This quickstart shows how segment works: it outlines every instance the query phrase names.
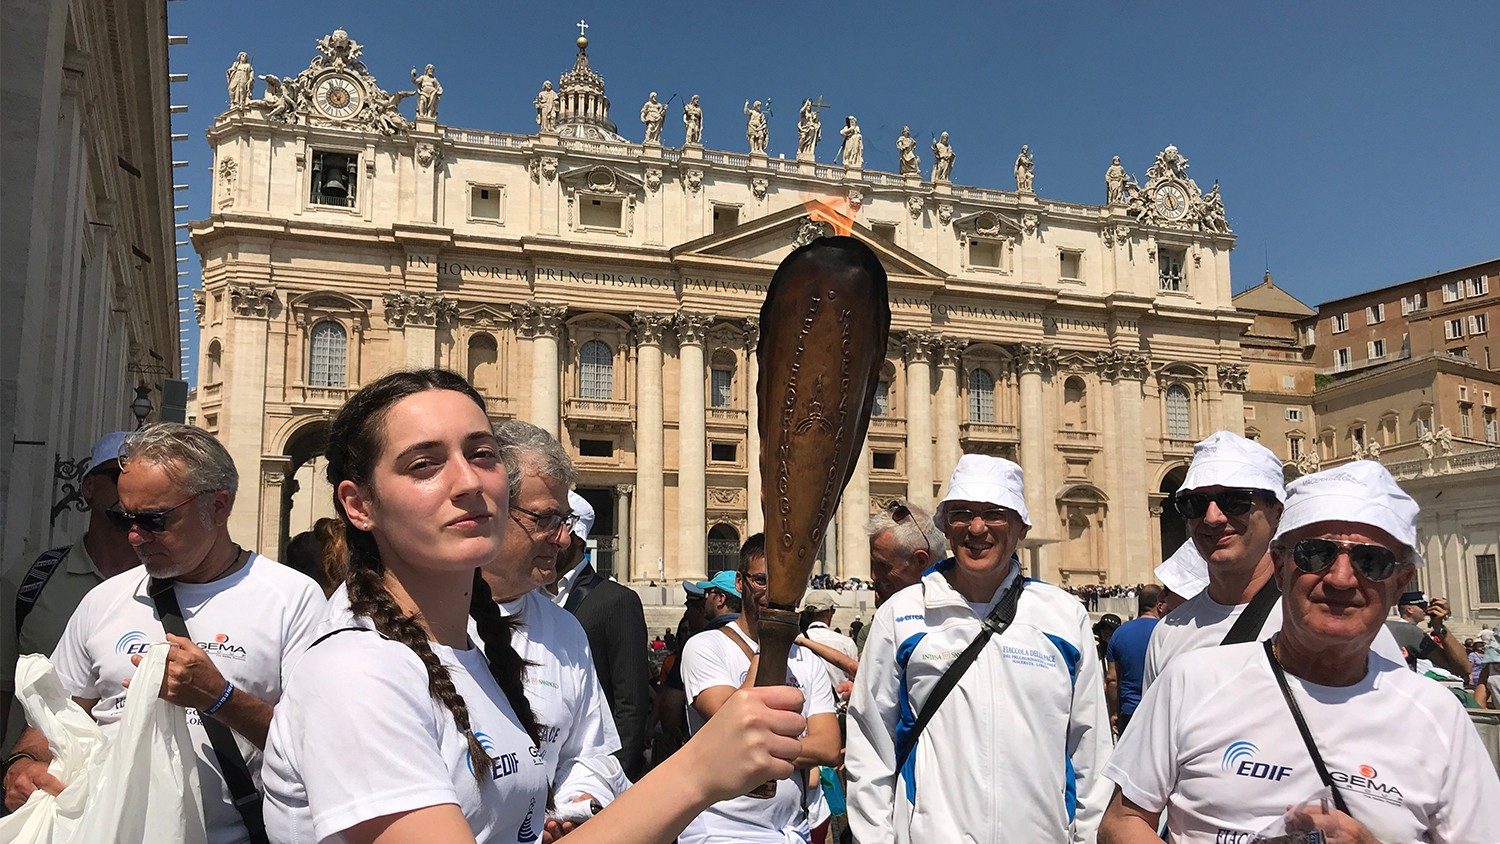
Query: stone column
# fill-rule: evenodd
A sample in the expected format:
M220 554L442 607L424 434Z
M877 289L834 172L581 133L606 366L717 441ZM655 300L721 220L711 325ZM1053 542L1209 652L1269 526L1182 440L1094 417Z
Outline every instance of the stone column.
M843 563L843 577L857 577L868 580L870 576L870 563L868 542L864 529L869 519L870 507L869 475L870 457L869 443L867 436L861 447L855 469L843 494L838 511L840 526L840 557Z
M279 314L280 306L275 287L268 284L232 283L227 286L230 311L228 348L224 368L235 373L234 378L226 382L220 421L220 437L236 464L246 476L258 479L264 444L269 319L273 313ZM239 496L229 522L230 534L242 543L259 542L262 536L262 525L269 522L279 531L279 502L270 510L262 511L262 497L257 494ZM272 547L263 550L272 554L276 549Z
M747 507L748 530L752 534L764 531L764 512L762 504L761 445L759 428L758 389L759 372L757 351L760 327L758 317L751 317L746 319L747 377L748 394L747 403Z
M1137 352L1105 352L1100 355L1100 375L1113 389L1111 429L1114 435L1113 448L1105 448L1115 469L1110 475L1114 484L1109 521L1112 527L1114 554L1105 568L1112 583L1150 582L1156 564L1160 561L1153 552L1155 541L1151 535L1153 523L1149 509L1150 486L1145 443L1142 437L1144 399L1143 384L1149 372L1149 360ZM1176 549L1163 549L1163 557Z
M1242 435L1244 431L1244 393L1248 376L1248 369L1243 365L1231 363L1218 364L1217 370L1221 401L1221 416L1212 420L1214 425Z
M559 335L567 307L559 304L536 302L535 309L534 335L532 341L532 417L530 421L560 440L560 386Z
M1018 346L1015 362L1019 376L1020 398L1019 429L1021 465L1025 474L1026 501L1033 527L1032 532L1043 537L1052 535L1053 509L1048 493L1050 488L1047 474L1049 432L1043 394L1043 376L1051 371L1058 357L1055 348L1047 344L1028 344ZM1048 549L1042 548L1040 554L1044 569L1050 568Z
M961 354L968 342L958 337L943 337L935 349L938 358L939 376L935 406L937 448L936 479L939 483L945 483L955 467L961 455L960 432L959 381L961 377Z
M924 508L931 509L933 498L933 459L931 374L930 364L934 336L930 332L906 332L904 340L904 351L906 367L907 441L906 467L908 479L908 499Z
M670 320L670 316L637 311L633 316L637 346L636 447L636 522L633 539L635 544L630 575L631 580L650 579L659 576L658 562L664 557L663 518L664 508L663 449L662 334Z
M634 567L631 540L631 498L635 489L634 485L628 484L615 485L616 497L616 549L613 568L616 578L623 582L634 578Z
M678 558L671 570L676 577L706 577L707 558L706 543L706 489L705 370L704 341L707 328L712 318L707 315L683 311L678 313L675 322L678 334L680 374L678 436Z
M284 529L283 520L285 516L282 509L284 483L296 483L288 474L289 460L283 456L260 460L260 472L250 476L259 480L259 504L262 515L256 537L257 551L278 560L283 558L284 549L280 545L281 535Z
M457 302L437 294L402 291L390 291L384 295L386 320L391 326L402 329L405 365L410 368L428 368L439 364L436 334L438 323L452 321L456 316Z

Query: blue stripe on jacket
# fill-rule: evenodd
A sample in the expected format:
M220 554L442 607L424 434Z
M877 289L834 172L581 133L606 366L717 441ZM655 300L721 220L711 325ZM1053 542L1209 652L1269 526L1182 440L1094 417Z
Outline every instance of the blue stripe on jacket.
M899 718L895 736L896 758L906 757L898 776L906 781L907 801L914 804L915 796L915 783L914 772L916 757L914 742L918 739L912 735L916 725L917 716L911 705L906 670L909 661L916 647L927 634L920 631L901 643L897 650L896 658L899 675Z

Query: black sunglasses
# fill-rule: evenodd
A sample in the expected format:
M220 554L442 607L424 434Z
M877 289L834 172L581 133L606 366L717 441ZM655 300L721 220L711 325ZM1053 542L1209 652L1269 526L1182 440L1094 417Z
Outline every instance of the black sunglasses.
M105 511L106 516L112 524L123 532L128 532L134 527L146 533L156 534L165 531L170 514L198 498L199 493L173 507L162 510L133 513L121 509L117 503Z
M1384 581L1394 574L1400 563L1395 552L1382 546L1338 541L1318 538L1309 538L1298 541L1291 549L1294 562L1302 572L1317 573L1328 569L1338 558L1341 553L1348 554L1352 566L1361 577L1374 582Z
M1225 516L1238 516L1250 512L1258 498L1266 498L1267 494L1258 490L1238 488L1231 488L1212 494L1194 492L1180 493L1173 499L1173 506L1180 515L1187 519L1202 518L1207 512L1210 501L1215 504Z
M930 541L918 519L914 518L908 503L901 499L894 499L888 504L887 509L893 521L898 524L910 519L922 537L924 549L932 547Z

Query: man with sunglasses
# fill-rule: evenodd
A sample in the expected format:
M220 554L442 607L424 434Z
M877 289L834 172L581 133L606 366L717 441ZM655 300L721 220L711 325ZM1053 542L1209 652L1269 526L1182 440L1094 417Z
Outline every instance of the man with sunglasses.
M1415 590L1403 593L1397 603L1397 619L1387 620L1386 626L1401 649L1405 652L1407 663L1416 671L1418 660L1426 660L1460 677L1467 677L1471 668L1465 648L1446 628L1446 621L1451 615L1446 598L1437 597L1430 600L1423 591ZM1422 631L1418 625L1425 621L1430 625L1430 634Z
M1100 773L1112 743L1101 666L1088 613L1075 597L1053 586L1023 578L1016 551L1030 527L1021 466L999 457L968 454L961 456L936 515L935 527L944 532L955 555L931 567L917 585L894 594L874 615L851 700L846 765L850 825L857 840L867 842L1092 842L1109 793Z
M50 549L25 565L11 568L0 581L0 607L15 614L0 626L0 733L4 737L0 744L6 756L26 725L24 710L14 698L14 673L18 657L23 654L50 654L62 636L66 624L86 593L108 578L141 564L124 532L110 521L105 512L118 501L119 450L128 432L120 431L104 435L92 446L90 467L79 482L79 492L89 510L88 525L82 537L71 545Z
M944 535L934 525L929 513L903 499L896 499L867 522L866 531L870 545L872 583L878 608L899 591L917 583L928 566L945 556ZM860 630L867 634L868 625ZM864 639L856 639L861 646Z
M1098 840L1111 844L1159 842L1157 818L1165 810L1169 841L1292 840L1285 833L1303 833L1297 840L1340 842L1491 842L1500 828L1500 782L1463 707L1447 690L1371 649L1386 616L1423 561L1417 545L1418 506L1377 462L1357 461L1293 481L1272 547L1276 580L1284 597L1282 627L1269 642L1248 642L1182 655L1168 665L1139 707L1105 772L1118 785Z
M1270 541L1281 519L1285 492L1282 462L1264 446L1228 431L1219 431L1195 445L1193 457L1183 484L1172 500L1173 509L1187 522L1189 539L1207 563L1208 585L1204 590L1165 616L1154 630L1147 651L1144 682L1147 689L1170 661L1188 651L1238 642L1264 640L1281 627L1280 595L1273 574ZM1400 653L1388 633L1377 640L1377 644L1388 657Z
M51 658L59 682L110 737L124 713L126 686L149 645L165 640L171 645L160 697L186 708L210 843L219 844L265 838L253 781L289 662L310 643L327 606L322 591L312 579L240 546L230 536L228 525L239 478L230 455L213 435L187 425L158 422L128 435L119 452L118 502L105 512L126 535L143 565L105 581L84 596ZM45 774L49 746L37 730L29 729L16 747L32 758L12 765L6 776L7 805L14 806L36 785L50 791L61 783ZM166 633L174 618L186 628L189 638Z

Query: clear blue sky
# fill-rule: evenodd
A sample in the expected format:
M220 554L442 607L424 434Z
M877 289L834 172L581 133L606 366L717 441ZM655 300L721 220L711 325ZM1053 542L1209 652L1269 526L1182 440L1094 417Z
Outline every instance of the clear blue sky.
M638 107L652 89L674 101L663 139L681 143L680 100L698 92L704 104L706 146L744 151L743 100L771 99L771 154L794 151L796 110L803 96L824 96L833 115L855 114L865 131L867 168L896 170L895 137L906 123L922 141L924 172L930 165L927 136L948 130L957 154L955 182L1012 189L1014 153L1025 142L1036 156L1036 191L1044 197L1099 204L1104 198L1103 173L1115 153L1138 179L1164 145L1176 144L1191 161L1191 174L1204 189L1220 180L1230 223L1239 240L1231 262L1236 293L1259 282L1267 261L1279 284L1311 304L1500 255L1500 3L1051 2L954 3L656 2L317 2L185 0L169 3L170 30L191 40L171 49L172 71L191 75L172 95L190 111L174 117L174 131L190 134L175 155L192 163L177 179L191 184L180 221L207 217L211 163L203 130L227 104L224 71L239 50L251 52L257 74L292 75L307 65L319 37L340 26L365 47L364 59L386 90L409 88L408 68L432 62L444 87L439 122L457 127L534 132L532 100L543 79L555 79L572 64L578 19L589 21L590 61L605 76L612 114L626 138L641 138ZM827 130L818 157L830 161L838 145Z

